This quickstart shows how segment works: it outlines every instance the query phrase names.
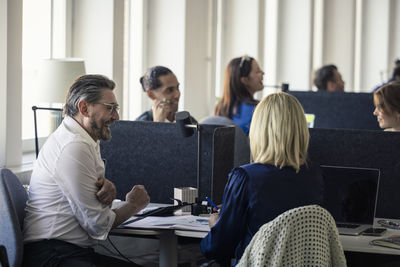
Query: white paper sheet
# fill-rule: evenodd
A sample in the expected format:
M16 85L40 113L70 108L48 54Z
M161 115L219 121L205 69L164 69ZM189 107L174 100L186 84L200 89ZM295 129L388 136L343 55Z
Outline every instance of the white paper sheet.
M203 217L196 216L190 215L186 215L184 216L178 216L156 217L150 216L134 222L124 225L124 227L129 228L155 229L173 229L186 230L201 231L208 232L210 229L208 223L208 219Z

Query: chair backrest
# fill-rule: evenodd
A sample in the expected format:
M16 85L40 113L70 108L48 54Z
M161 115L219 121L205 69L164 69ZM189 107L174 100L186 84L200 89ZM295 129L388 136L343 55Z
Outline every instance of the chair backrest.
M26 202L28 197L25 189L15 175L9 170L4 168L0 170L0 213L2 217L0 221L0 244L5 245L10 266L20 266L22 262L23 250L23 241L22 230L25 213Z
M346 262L336 226L333 218L328 211L321 207L316 205L311 205L292 209L287 211L268 223L264 224L254 236L245 251L238 265L236 266L341 266L346 266Z
M7 253L6 248L2 245L0 245L0 266L5 267L9 267L9 265Z
M240 166L246 164L250 162L250 150L249 139L248 137L239 126L238 126L230 119L226 117L220 116L211 116L201 120L200 123L203 124L218 125L225 126L230 125L235 126L235 136L234 159L234 167Z

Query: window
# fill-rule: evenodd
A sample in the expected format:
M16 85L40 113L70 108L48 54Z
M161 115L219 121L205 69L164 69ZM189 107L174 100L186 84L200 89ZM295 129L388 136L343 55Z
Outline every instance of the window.
M34 129L32 105L50 107L51 103L41 103L38 93L38 74L42 59L53 57L66 57L66 1L57 1L47 0L37 1L23 0L23 7L22 64L23 73L22 78L22 130L23 148L24 152L34 151ZM50 112L46 111L38 111L38 137L46 137L53 129ZM60 107L60 105L51 107Z

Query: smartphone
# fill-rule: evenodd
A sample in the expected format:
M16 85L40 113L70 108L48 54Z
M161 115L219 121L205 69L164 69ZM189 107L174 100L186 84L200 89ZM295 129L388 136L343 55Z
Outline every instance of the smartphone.
M386 228L369 228L365 230L360 234L364 235L371 236L381 236L386 232Z

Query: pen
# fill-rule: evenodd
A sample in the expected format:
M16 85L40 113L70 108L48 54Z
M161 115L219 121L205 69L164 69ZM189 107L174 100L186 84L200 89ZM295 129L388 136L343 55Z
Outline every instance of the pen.
M218 207L210 198L206 197L206 199L218 212L219 208Z

